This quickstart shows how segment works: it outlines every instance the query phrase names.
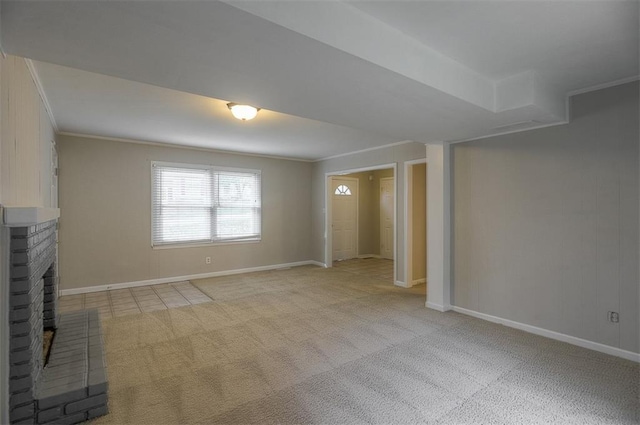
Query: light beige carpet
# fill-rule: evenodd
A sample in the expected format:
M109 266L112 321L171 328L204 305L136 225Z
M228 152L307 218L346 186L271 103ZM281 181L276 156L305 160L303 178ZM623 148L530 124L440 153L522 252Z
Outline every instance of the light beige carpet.
M438 313L424 308L424 285L410 290L341 270L301 267L288 270L256 273L202 280L193 282L215 302L105 320L104 327L110 388L110 414L95 421L101 424L273 423L390 424L427 423L441 424L488 423L636 424L638 420L640 370L637 364L454 313Z

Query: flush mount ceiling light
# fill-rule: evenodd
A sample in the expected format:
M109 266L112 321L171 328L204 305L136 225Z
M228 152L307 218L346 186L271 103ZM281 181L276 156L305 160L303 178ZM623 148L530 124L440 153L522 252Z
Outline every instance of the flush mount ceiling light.
M245 105L233 103L228 103L227 105L234 117L240 120L249 120L254 119L260 109L249 105Z

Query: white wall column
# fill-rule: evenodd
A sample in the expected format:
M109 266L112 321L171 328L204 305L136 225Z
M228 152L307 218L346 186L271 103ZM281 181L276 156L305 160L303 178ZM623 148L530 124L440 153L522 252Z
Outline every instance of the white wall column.
M426 307L441 311L451 310L450 296L451 280L451 206L450 202L451 186L451 178L450 145L443 143L426 144L427 156L429 163L427 170L427 274L428 278Z

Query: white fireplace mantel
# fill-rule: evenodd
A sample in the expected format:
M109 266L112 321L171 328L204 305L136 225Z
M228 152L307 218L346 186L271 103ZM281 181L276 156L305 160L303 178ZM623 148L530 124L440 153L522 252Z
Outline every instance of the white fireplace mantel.
M5 207L2 208L3 212L2 217L4 225L8 227L22 227L31 226L60 218L60 208L30 207Z

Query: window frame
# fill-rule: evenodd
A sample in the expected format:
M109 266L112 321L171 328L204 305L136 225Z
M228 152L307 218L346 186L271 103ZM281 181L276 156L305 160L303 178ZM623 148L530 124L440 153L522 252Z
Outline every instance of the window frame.
M352 194L351 190L348 185L341 184L336 187L336 188L334 192L334 196L352 196ZM341 188L345 188L342 191Z
M212 164L203 164L185 163L161 161L152 160L150 163L150 213L151 217L150 236L150 242L152 249L167 249L180 248L201 247L221 245L227 245L261 243L262 239L263 218L262 215L262 170L245 168L217 166ZM244 173L258 175L259 179L259 199L260 203L259 210L259 221L260 231L257 237L244 239L214 240L213 238L215 201L212 198L211 212L210 216L211 224L211 239L208 241L197 240L192 242L184 241L161 243L154 242L154 228L155 224L154 203L155 196L154 191L154 185L155 181L154 170L155 166L164 166L168 167L207 170L211 172L221 172Z

